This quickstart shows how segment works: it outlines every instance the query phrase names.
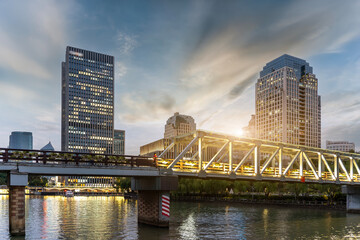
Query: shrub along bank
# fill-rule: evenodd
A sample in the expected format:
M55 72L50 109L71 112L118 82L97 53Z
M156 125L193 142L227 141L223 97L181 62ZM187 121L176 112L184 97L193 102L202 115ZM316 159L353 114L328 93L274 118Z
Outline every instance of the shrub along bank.
M219 180L209 179L211 180L184 178L180 178L177 191L172 192L172 196L176 199L184 199L184 196L202 198L211 197L244 200L262 200L260 199L276 201L312 201L325 202L330 205L335 204L340 202L343 203L346 201L346 195L341 193L341 185L331 184L319 184L297 183L271 182L243 181Z

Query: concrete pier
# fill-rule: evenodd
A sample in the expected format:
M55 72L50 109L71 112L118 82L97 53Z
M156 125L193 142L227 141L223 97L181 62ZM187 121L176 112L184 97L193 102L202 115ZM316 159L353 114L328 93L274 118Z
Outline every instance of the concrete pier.
M141 223L159 227L169 227L170 212L168 207L170 204L167 199L169 199L169 194L171 190L176 190L178 185L178 180L177 176L166 176L162 177L140 177L132 178L132 189L138 191L138 223Z
M11 172L9 178L9 230L11 235L25 235L25 187L28 182L28 174L20 174L15 172Z
M354 186L348 185L342 187L342 192L347 194L347 212L354 213L360 213L360 186Z

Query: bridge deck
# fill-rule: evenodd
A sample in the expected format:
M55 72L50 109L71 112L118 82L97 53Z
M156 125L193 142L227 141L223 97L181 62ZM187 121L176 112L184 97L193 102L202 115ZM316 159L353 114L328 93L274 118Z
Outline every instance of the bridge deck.
M21 150L0 148L0 171L6 171L17 170L25 173L43 175L98 176L157 176L171 174L189 177L260 180L298 182L327 183L360 185L359 154L341 152L296 145L254 139L240 138L228 135L197 130L193 133L174 138L172 142L159 156L156 162L151 158L139 156L58 152L31 150Z

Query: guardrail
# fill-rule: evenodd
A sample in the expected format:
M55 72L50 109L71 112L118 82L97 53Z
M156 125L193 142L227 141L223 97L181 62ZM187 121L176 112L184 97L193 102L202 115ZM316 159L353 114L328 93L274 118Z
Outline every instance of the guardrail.
M152 158L140 156L122 155L101 154L85 153L64 152L58 151L25 150L19 149L0 148L0 162L7 163L20 163L18 162L26 163L49 164L83 165L104 166L110 166L127 165L133 167L139 167L144 166L157 167Z

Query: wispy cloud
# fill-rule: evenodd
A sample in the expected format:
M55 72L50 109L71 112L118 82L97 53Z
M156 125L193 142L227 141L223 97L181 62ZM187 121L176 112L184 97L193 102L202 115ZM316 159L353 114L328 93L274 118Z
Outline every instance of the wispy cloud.
M198 19L194 24L197 28L198 32L190 31L192 35L187 37L193 40L188 42L187 57L178 72L179 79L170 78L163 81L177 81L176 88L169 89L175 103L171 108L195 115L199 121L211 123L212 118L216 119L222 111L216 108L224 109L244 95L254 98L253 93L249 94L246 90L254 84L261 68L266 62L284 53L292 54L303 58L322 53L339 51L343 45L360 36L360 29L356 27L360 24L360 17L357 12L360 8L358 4L333 1L327 2L299 2L295 1L285 4L271 4L271 12L268 5L251 4L238 6L232 2L214 2L206 14L202 14L203 18ZM139 121L151 121L151 118L136 117L147 111L148 106L147 102L161 106L162 99L157 102L150 93L145 93L141 99L131 100L132 104L127 104L127 119ZM252 106L245 106L245 111L255 108ZM155 90L150 84L149 90ZM208 114L201 114L206 109ZM152 117L153 122L158 120ZM169 113L164 110L164 115ZM221 123L218 128L225 124Z
M132 109L131 113L125 112L120 114L119 117L126 122L131 123L151 121L158 121L163 118L164 115L169 113L173 111L175 104L175 100L169 93L158 91L151 91L152 97L151 99L144 99L141 94L125 94L122 99L122 102L124 106L129 109Z
M65 13L69 4L65 4L54 1L39 1L35 0L30 2L26 1L2 1L0 4L0 68L13 71L17 73L25 74L42 79L49 79L53 74L47 67L47 60L53 56L54 50L64 45L66 37L66 28Z
M137 43L136 36L128 34L123 32L119 32L117 35L117 43L119 47L118 48L121 55L128 55L134 50L137 45Z
M117 61L115 66L116 76L118 80L123 78L126 74L128 70L124 63L122 62Z

